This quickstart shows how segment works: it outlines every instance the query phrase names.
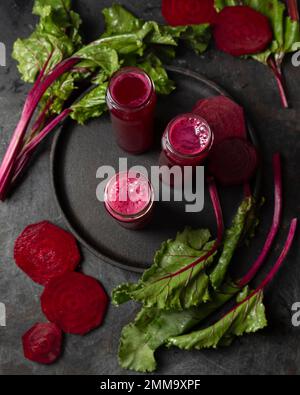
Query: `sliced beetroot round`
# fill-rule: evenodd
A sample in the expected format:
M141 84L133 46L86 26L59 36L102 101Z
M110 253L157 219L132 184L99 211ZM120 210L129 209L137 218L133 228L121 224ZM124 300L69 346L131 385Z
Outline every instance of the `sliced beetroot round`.
M62 332L56 324L52 323L38 323L32 327L29 331L24 334L22 338L24 354L25 358L29 360L43 364L52 364L58 359L61 354L62 346Z
M196 110L206 103L207 102L214 98L214 97L210 98L204 98L197 101L195 107L194 105L194 110ZM218 97L217 95L216 97Z
M209 23L213 24L217 17L217 13L214 6L214 0L180 0L182 1L174 0L162 0L162 13L165 19L169 24L173 26L190 25L196 24Z
M67 272L74 271L81 259L79 250L75 238L69 233L47 221L28 226L16 240L14 250L14 256L16 264L34 281L42 285L46 285L50 280Z
M76 272L67 273L60 277L55 278L46 286L41 298L42 309L48 320L56 324L66 333L84 335L102 324L108 304L108 298L103 288L97 280L93 278Z
M242 107L227 97L222 95L199 100L193 110L193 112L204 118L208 123L214 135L214 143L215 145L227 138L232 137L247 138L247 132L244 111Z
M209 159L209 171L223 186L229 186L240 185L250 180L254 175L259 163L258 153L255 147L251 143L244 139L236 138L230 138L225 140L214 147Z
M258 53L266 49L273 39L273 33L268 18L262 14L247 6L230 6L222 9L217 18L216 24L214 28L214 37L216 45L219 49L234 56L239 56Z

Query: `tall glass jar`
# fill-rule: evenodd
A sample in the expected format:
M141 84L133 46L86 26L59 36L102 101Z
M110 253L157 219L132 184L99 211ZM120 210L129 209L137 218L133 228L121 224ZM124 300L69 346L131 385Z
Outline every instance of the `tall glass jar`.
M153 82L146 72L138 68L132 67L126 67L117 72L111 79L107 92L107 104L110 111L111 119L117 142L120 147L125 151L134 154L140 154L151 149L154 139L154 118L157 98Z

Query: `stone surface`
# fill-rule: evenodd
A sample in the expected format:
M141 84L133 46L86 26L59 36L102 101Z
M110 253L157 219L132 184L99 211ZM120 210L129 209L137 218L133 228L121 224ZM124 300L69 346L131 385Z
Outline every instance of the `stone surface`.
M15 265L12 258L14 239L27 224L46 219L64 227L63 222L52 198L49 173L49 141L42 149L24 181L8 201L0 204L0 302L5 303L7 310L7 327L0 327L0 374L132 374L119 368L117 358L118 341L121 329L135 314L137 307L132 303L117 309L111 306L104 326L85 337L67 336L64 356L53 366L45 367L26 361L22 354L21 335L36 322L44 319L40 310L39 297L42 289L30 281ZM264 155L264 192L267 202L262 212L262 225L250 251L244 250L243 259L251 262L262 243L272 216L272 175L270 166L272 153L280 151L284 157L285 210L281 232L264 272L274 262L285 236L290 218L299 214L300 205L299 176L298 162L300 153L300 127L298 122L300 107L300 69L292 66L290 60L286 61L285 70L290 100L293 105L288 111L281 109L274 80L267 68L253 61L235 59L211 49L205 55L198 57L189 51L181 49L176 64L202 73L225 88L243 104L258 133ZM291 304L300 300L299 241L298 236L294 248L287 260L285 266L268 290L266 301L270 326L266 331L237 340L231 348L200 352L182 352L174 349L158 351L159 368L157 372L161 374L300 374L299 329L291 327ZM0 67L0 157L2 157L18 118L28 87L20 81L14 61L8 56L8 67ZM0 41L5 43L9 55L15 38L29 35L35 23L35 18L31 15L32 1L10 0L0 4ZM120 282L136 280L137 276L102 263L83 248L83 271L100 279L109 293ZM111 5L112 1L78 0L74 2L82 15L87 39L96 38L104 27L100 13L103 6ZM124 1L123 4L143 18L160 20L160 0L142 1Z

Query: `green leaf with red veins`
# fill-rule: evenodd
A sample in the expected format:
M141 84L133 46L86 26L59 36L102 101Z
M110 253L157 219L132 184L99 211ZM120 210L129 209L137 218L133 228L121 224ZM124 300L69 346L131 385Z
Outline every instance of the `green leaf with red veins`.
M164 243L161 248L156 254L153 265L144 274L138 284L122 284L113 291L113 304L118 305L131 300L143 303L144 307L156 307L165 310L175 309L181 310L200 305L211 300L211 286L216 290L220 288L226 277L229 265L243 233L248 213L251 209L254 200L248 197L240 205L230 227L226 232L221 255L218 261L213 265L216 253L206 260L192 267L189 266L200 257L206 255L211 249L215 242L210 240L210 232L204 229L194 230L188 228L183 232L178 234L175 240L170 240ZM185 272L184 267L189 267Z
M150 76L154 83L156 92L158 94L167 95L171 93L175 88L175 83L169 79L168 75L160 60L154 53L149 53L145 58L140 61L136 60L132 65L137 65L141 68Z
M153 372L156 368L156 364L155 353L158 348L166 343L168 339L188 332L194 327L200 325L203 321L237 294L240 290L233 282L229 281L224 284L219 292L213 293L212 300L198 307L189 309L182 311L168 311L155 308L142 308L135 320L124 328L121 335L119 350L119 362L122 368L142 372Z
M145 307L156 307L160 309L167 310L173 309L180 310L196 306L210 299L209 288L209 277L205 270L213 263L214 256L199 264L195 267L173 277L168 277L193 262L198 258L205 255L210 250L215 241L210 241L210 233L206 230L197 231L198 243L198 249L193 248L190 243L189 238L193 231L188 228L183 233L179 233L175 240L169 240L163 244L161 248L156 254L152 267L145 272L140 281L136 284L124 284L116 288L113 292L113 304L118 305L130 300L134 300L143 303Z
M18 63L18 68L24 81L33 83L41 69L51 54L52 54L47 71L49 70L64 59L72 55L82 44L82 40L79 34L79 29L81 22L80 16L71 10L71 1L55 0L49 0L45 1L39 0L35 0L33 12L41 17L33 33L27 38L23 39L19 39L15 42L12 56Z
M252 209L254 205L254 201L252 197L249 197L244 200L240 206L233 220L230 228L226 230L223 245L223 249L220 257L215 267L210 275L210 281L212 285L215 290L219 289L225 278L227 274L229 266L232 260L234 254L239 244L244 233L247 222L248 216Z
M168 346L175 346L181 349L188 350L196 349L199 350L209 348L216 348L219 346L229 346L235 338L243 335L247 333L253 333L266 327L267 325L267 320L265 314L265 308L263 302L263 291L256 292L251 296L246 296L248 290L247 288L242 291L242 295L238 299L239 302L243 298L245 299L222 318L214 324L204 329L201 329L181 336L171 337L168 341Z
M107 109L106 102L106 98L107 82L97 86L88 93L78 102L71 107L72 111L71 115L70 115L72 119L76 120L79 124L83 124L90 119L95 118L101 116Z

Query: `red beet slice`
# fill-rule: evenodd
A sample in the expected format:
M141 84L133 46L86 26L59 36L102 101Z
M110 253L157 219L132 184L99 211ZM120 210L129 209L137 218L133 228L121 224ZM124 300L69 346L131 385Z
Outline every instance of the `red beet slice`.
M162 13L166 21L172 26L189 25L207 23L214 23L217 17L217 13L214 7L214 0L162 0Z
M79 250L75 239L71 234L56 226L46 221L28 226L17 239L14 248L14 256L16 264L34 281L42 285L46 285L50 280L67 272L74 271L81 259Z
M223 96L216 96L198 101L193 110L193 112L204 118L208 123L214 135L214 145L230 137L234 137L247 138L247 131L243 108L227 97Z
M215 27L214 28L214 37L217 48L234 56L239 56L258 53L266 49L271 42L273 37L271 26L267 17L248 6L233 6L223 8L221 12L218 15Z
M259 160L257 150L251 143L244 139L236 138L230 138L216 145L209 158L209 172L222 184L226 186L231 186L243 184L251 179L257 169Z
M29 360L43 364L51 364L55 362L61 354L62 338L62 332L56 324L50 323L39 323L34 326L27 332L23 335L22 340L23 344L24 356Z
M71 272L63 275L52 280L46 287L41 297L41 301L42 309L48 320L56 324L66 333L83 335L100 326L104 318L108 303L108 298L104 290L98 281L93 278L77 272Z

